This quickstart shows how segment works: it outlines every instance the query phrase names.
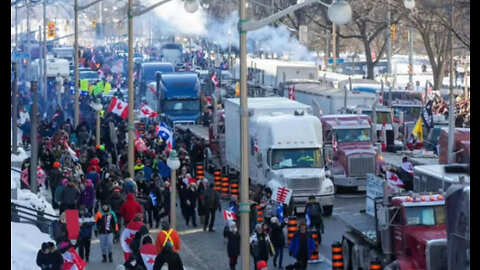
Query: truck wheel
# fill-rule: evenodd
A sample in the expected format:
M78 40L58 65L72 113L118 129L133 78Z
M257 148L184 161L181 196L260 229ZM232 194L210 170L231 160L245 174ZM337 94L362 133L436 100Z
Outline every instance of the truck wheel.
M325 206L321 207L323 208L323 216L331 216L333 211L333 205L327 205L329 206Z
M351 247L352 245L348 239L344 238L343 237L342 244L342 253L344 268L346 270L351 270Z

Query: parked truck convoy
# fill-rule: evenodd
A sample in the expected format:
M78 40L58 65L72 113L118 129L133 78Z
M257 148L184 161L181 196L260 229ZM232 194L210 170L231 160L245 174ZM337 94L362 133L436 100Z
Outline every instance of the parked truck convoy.
M312 115L311 107L289 99L277 97L248 98L249 114L248 118L249 124L248 136L249 146L249 176L251 191L250 196L253 201L258 197L258 193L267 187L273 190L278 187L286 187L293 190L293 196L291 202L294 211L300 213L304 211L308 196L313 195L320 201L325 214L332 214L334 195L334 188L331 180L325 176L325 170L322 152L322 126L316 117ZM240 172L240 106L239 99L226 99L225 104L225 139L227 170Z
M367 173L377 174L381 165L385 165L383 159L376 151L371 142L371 121L369 116L363 115L343 114L345 115L327 115L320 118L323 130L324 150L324 155L330 170L331 178L336 186L345 187L353 187L360 191L364 191L366 187L366 179Z

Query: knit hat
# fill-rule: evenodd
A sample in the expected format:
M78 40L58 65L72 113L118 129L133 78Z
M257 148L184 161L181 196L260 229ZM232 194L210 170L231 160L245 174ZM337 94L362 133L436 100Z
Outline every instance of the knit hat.
M267 265L267 263L263 260L259 261L257 263L257 269L263 270L261 269L267 268L268 270Z
M60 167L60 163L57 161L56 160L53 164L54 169L55 168L59 168Z

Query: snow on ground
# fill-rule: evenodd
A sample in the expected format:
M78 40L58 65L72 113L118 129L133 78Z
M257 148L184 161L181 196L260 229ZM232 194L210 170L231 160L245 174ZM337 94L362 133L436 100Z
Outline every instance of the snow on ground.
M11 188L13 189L20 188L20 172L15 171L11 170Z
M14 202L19 205L30 208L52 215L58 215L57 211L52 208L52 206L42 194L35 194L30 191L31 190L23 189L18 189L17 192L18 199L16 200L11 200L11 202ZM29 212L31 211L26 210L22 210L24 211Z
M30 157L30 151L25 151L22 147L18 147L18 155L12 154L11 155L11 162L21 162L25 159L29 157Z
M36 264L36 258L37 254L41 247L41 244L44 242L52 241L48 235L41 232L36 226L29 224L11 222L11 270L30 270L39 268Z

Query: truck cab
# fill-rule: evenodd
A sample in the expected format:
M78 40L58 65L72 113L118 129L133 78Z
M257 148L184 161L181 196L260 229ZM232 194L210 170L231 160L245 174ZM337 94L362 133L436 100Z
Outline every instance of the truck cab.
M199 94L200 90L200 84L197 74L193 73L173 73L169 74L162 74L160 82L160 107L159 112L162 116L163 120L169 125L173 127L177 124L195 124L199 123L200 116L202 111L200 98Z
M371 141L371 121L369 116L365 115L360 115L347 114L343 115L334 115L322 116L320 119L323 128L324 148L324 156L330 170L332 180L336 186L347 187L353 187L360 191L364 191L366 187L366 183L367 173L375 174L379 171L379 167L384 164L382 157L378 155Z
M392 240L394 256L397 260L389 266L399 269L425 269L429 270L438 269L446 269L447 262L446 219L445 199L443 195L437 194L432 195L425 195L403 196L393 197L391 201L390 213ZM384 268L387 269L396 269L394 268Z
M163 74L172 73L174 72L174 68L171 63L157 62L145 62L140 64L138 78L138 87L137 94L139 102L143 98L145 103L149 106L157 111L159 110L158 105L158 96L156 92L156 73L159 72Z

